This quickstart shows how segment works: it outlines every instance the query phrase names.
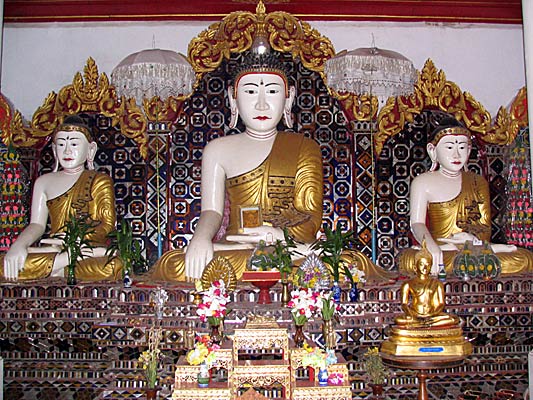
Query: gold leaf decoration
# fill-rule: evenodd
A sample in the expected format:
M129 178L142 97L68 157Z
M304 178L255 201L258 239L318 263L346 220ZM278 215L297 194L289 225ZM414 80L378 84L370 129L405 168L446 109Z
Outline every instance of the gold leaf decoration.
M229 59L232 54L243 52L251 48L255 32L261 29L265 31L270 44L274 50L291 53L293 58L299 57L303 65L310 70L319 73L325 83L324 66L326 60L332 57L335 53L333 46L328 38L322 36L308 24L299 20L289 13L279 11L266 14L264 6L261 1L256 8L256 15L250 12L240 11L230 13L219 22L212 24L189 43L188 52L188 59L196 73L196 82L194 86L197 87L204 74L218 68L224 59Z
M462 92L458 85L446 79L444 72L436 68L432 60L428 59L425 64L415 85L414 94L407 96L391 97L380 111L377 118L378 132L374 137L374 147L377 154L381 152L384 144L388 139L401 131L406 123L413 121L414 115L418 114L424 109L437 109L450 114L460 121L480 139L486 143L500 145L506 145L512 142L516 136L521 123L517 122L519 118L514 118L502 107L499 111L494 123L489 112L469 92ZM351 113L356 120L368 120L368 113L364 113L365 108L361 105L355 105L353 100L346 103L346 99L340 98L337 94L342 106L344 102L356 111Z
M234 269L230 262L226 257L218 256L211 260L204 270L200 280L204 290L208 290L211 286L213 281L222 280L225 284L226 290L230 291L234 291L237 284L237 280Z

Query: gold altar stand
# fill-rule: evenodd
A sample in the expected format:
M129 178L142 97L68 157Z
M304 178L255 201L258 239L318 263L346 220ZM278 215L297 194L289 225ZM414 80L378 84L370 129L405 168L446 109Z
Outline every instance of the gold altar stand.
M429 400L426 381L428 371L445 368L455 367L461 365L467 357L466 355L456 356L430 356L424 357L416 356L396 356L386 353L381 352L380 354L385 364L394 367L404 369L416 370L419 383L419 391L417 399L420 400Z
M226 342L223 347L216 352L216 363L213 367L226 369L228 378L226 382L211 382L207 388L199 388L197 384L197 376L201 367L189 365L183 355L179 360L176 366L174 387L172 395L172 400L231 400L239 398L239 390L246 387L261 388L277 385L282 386L283 399L304 400L351 400L352 396L347 365L342 362L328 366L328 372L342 374L344 378L343 385L327 386L320 386L317 381L316 374L312 374L310 380L297 380L296 370L302 367L302 359L305 354L305 350L292 347L286 329L277 328L258 328L236 329L232 341L231 349ZM249 360L238 359L241 351L258 356L265 350L277 350L282 359L273 360L269 359Z

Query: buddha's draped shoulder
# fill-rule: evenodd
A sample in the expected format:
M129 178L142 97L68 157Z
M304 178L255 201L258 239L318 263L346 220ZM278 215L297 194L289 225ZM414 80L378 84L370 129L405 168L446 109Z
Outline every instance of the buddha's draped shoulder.
M489 185L483 177L477 174L470 172L463 172L461 190L459 194L453 199L448 201L428 204L428 228L433 238L447 238L459 232L468 232L473 234L482 240L490 241L491 225L490 200Z
M90 234L88 238L96 245L106 244L106 235L115 228L116 218L115 202L113 185L113 181L107 174L94 171L85 170L78 180L71 188L61 195L53 199L47 201L51 224L51 235L57 233L65 224L72 212L78 216L84 215L87 216L95 223L94 232Z
M299 134L280 132L277 136L269 156L256 168L244 174L228 179L226 183L226 188L230 203L230 220L227 233L236 233L239 227L239 212L241 206L260 206L263 220L277 227L287 227L291 235L297 240L307 242L314 241L322 220L323 173L322 168L322 159L319 145L314 141Z

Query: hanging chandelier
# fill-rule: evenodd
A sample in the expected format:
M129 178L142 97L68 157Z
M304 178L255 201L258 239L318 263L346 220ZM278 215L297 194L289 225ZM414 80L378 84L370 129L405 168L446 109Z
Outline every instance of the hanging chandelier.
M195 78L194 70L184 55L170 50L154 49L147 49L129 55L120 62L111 73L111 78L119 96L124 96L128 98L134 98L139 106L143 103L143 98L150 99L155 96L159 96L163 100L169 97L176 97L191 94Z
M382 105L390 96L410 95L413 91L415 82L417 78L417 74L412 62L401 54L394 51L370 47L348 51L344 51L326 61L325 70L329 87L340 93L350 93L358 95L369 94L377 97Z

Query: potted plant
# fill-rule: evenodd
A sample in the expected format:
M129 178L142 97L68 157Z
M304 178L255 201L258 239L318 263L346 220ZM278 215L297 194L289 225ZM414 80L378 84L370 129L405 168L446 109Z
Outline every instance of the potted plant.
M76 283L75 269L78 259L82 259L87 256L86 252L94 247L88 237L94 230L94 225L90 219L86 216L77 217L75 213L71 213L60 231L55 237L62 239L61 251L66 252L68 256L67 275L67 285L75 285Z
M384 365L381 357L379 353L379 349L376 347L372 347L367 350L364 355L364 368L367 376L370 382L370 385L373 391L373 395L378 397L383 394L383 387L389 375L389 371Z
M133 232L130 224L127 220L123 219L120 224L120 229L112 231L108 235L110 242L106 254L108 257L108 263L117 258L121 259L123 266L123 277L125 285L127 286L127 281L131 281L129 277L132 272L134 267L138 268L144 268L147 264L146 260L143 256L139 242L133 239Z
M325 239L320 239L313 243L311 249L318 251L320 256L325 263L329 265L334 281L334 285L332 289L334 298L336 302L340 302L340 295L341 291L339 286L339 281L341 266L346 275L351 276L346 263L342 263L341 259L343 250L350 249L354 247L358 242L354 235L354 231L342 232L340 224L338 224L335 230L333 230L327 226L324 227Z
M247 281L260 288L258 304L268 304L271 302L268 290L281 278L281 282L283 287L282 294L282 304L286 305L290 299L289 282L288 278L292 272L292 258L293 254L299 254L293 250L297 247L296 243L285 227L284 230L284 240L277 240L271 245L267 245L263 240L259 243L249 261L249 270L262 272L259 274L252 272L246 271L243 277L243 281Z

